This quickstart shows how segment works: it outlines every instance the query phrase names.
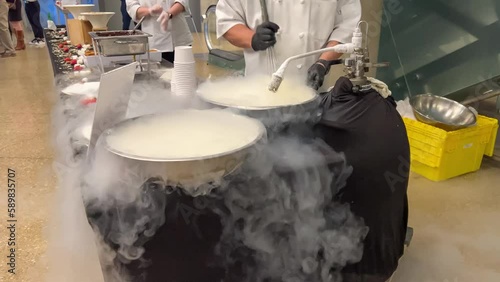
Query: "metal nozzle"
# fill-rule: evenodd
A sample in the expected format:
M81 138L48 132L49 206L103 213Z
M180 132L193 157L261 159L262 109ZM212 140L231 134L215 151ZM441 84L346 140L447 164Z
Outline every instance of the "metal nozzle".
M269 85L268 89L273 92L277 92L278 88L279 88L281 83L283 79L283 78L275 74L272 77L271 83Z

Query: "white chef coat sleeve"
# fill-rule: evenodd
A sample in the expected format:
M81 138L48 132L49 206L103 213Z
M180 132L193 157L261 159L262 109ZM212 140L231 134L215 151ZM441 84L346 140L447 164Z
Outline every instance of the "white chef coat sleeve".
M216 13L216 17L217 21L216 26L217 34L217 38L221 38L227 31L236 25L241 24L246 25L245 12L241 0L219 0L217 4Z
M126 7L127 11L131 18L134 22L138 22L137 15L137 11L141 6L138 0L126 0Z
M347 43L351 42L353 32L361 18L361 5L360 0L339 0L338 5L337 12L335 16L335 26L333 31L328 41L337 41L343 43Z

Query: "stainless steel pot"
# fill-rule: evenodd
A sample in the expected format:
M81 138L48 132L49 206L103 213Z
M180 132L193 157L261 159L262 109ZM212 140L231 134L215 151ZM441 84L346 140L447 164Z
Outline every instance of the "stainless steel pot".
M102 32L89 32L90 36L96 44L97 52L100 55L108 57L114 56L137 55L146 54L149 50L148 38L153 35L140 31L104 31Z
M315 95L314 97L299 104L278 106L258 107L248 107L230 103L225 103L207 98L203 93L197 92L197 96L205 103L212 107L223 108L227 108L238 114L244 115L259 120L269 129L273 131L281 129L291 123L306 122L317 123L321 118L321 111L319 106L321 101L320 95Z
M193 189L207 183L218 182L225 176L231 173L243 164L247 156L255 149L254 146L259 142L265 140L266 132L265 127L257 120L227 112L220 111L221 115L224 119L244 120L246 125L250 124L257 129L254 138L245 145L236 149L202 157L170 158L160 158L135 155L125 152L114 147L108 141L109 136L111 136L118 130L135 122L140 122L157 115L152 115L142 116L126 120L118 124L114 127L104 132L101 138L104 145L107 150L115 155L133 162L140 162L146 165L154 165L157 170L162 172L162 175L157 175L165 178L168 185L173 186L180 186L192 194L196 193ZM182 112L191 112L194 114L211 110L182 110ZM199 128L199 130L204 130L204 128ZM203 118L202 114L199 118Z
M445 97L428 94L422 94L410 98L410 103L416 118L420 121L448 131L456 130L469 127L475 125L478 113L474 108L466 106L473 103L500 96L500 89L493 89L487 91L482 94L460 102L449 99Z
M476 117L475 113L465 106L448 98L427 94L415 96L410 98L410 103L416 118L420 121L449 131L456 130L476 125Z

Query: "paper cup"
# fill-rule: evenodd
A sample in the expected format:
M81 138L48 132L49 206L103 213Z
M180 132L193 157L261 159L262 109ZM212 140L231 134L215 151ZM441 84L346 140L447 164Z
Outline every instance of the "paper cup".
M171 91L172 93L176 93L176 84L173 80L170 84Z
M181 70L188 69L195 69L196 67L197 66L193 63L174 63L174 68Z
M175 73L176 77L195 77L195 73L191 71L185 72L180 71Z
M182 70L177 70L175 74L176 75L180 76L185 75L192 75L194 76L195 75L195 71L194 69L188 70L190 69L184 69Z
M195 84L190 82L186 82L184 83L179 83L181 84L176 83L176 90L191 90L195 89Z
M194 64L175 64L176 71L177 70L195 70L196 68Z
M177 63L194 63L194 55L191 46L177 46L179 47L175 47L174 64Z
M195 61L175 61L174 59L174 68L175 66L176 65L195 65Z
M180 79L173 85L175 85L174 88L176 94L181 95L186 95L194 93L195 89L196 89L196 85L195 81L192 80L194 79Z
M194 90L177 90L176 88L175 96L182 96L186 97L193 96L194 94Z
M166 82L171 82L173 77L173 68L169 68L171 69L165 69L163 74L161 75L160 79Z
M174 79L177 83L179 78L190 78L195 79L195 73L190 71L189 72L185 72L179 71L175 73L175 77Z
M196 81L196 78L194 74L190 73L182 74L184 73L179 73L177 74L176 75L176 82L178 83L182 81Z
M195 62L182 62L174 61L174 70L173 77L174 85L172 88L176 96L185 96L194 95L197 85ZM186 51L181 51L180 54L184 53L185 55L188 51L192 54L191 46L185 49L180 48L182 50L188 50ZM176 53L179 48L176 48Z
M177 82L176 83L176 90L180 90L193 89L197 86L196 85L193 80L185 79L187 80L181 80Z
M174 79L178 84L179 80L180 79L189 79L196 80L196 75L194 71L194 70L189 71L177 70L175 73L175 77Z
M178 76L196 76L194 71L192 70L179 70L175 72L175 75Z

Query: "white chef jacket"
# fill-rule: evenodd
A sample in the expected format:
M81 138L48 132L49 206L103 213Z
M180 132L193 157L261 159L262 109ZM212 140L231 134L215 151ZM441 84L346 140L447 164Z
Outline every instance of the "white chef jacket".
M267 7L270 20L280 26L277 36L277 42L274 46L277 68L288 58L295 55L319 49L330 41L336 41L344 43L351 42L352 34L361 17L361 7L360 0L267 0ZM261 8L259 0L219 0L216 11L217 23L217 35L220 39L229 29L238 24L243 24L254 30L263 22ZM269 73L267 51L255 51L245 48L244 52L246 67L246 75L258 73ZM293 74L305 76L309 67L318 59L320 55L316 55L297 60L291 62L287 69L287 75Z
M159 22L157 22L158 16L147 16L142 23L142 31L154 35L149 38L150 47L158 50L161 52L172 52L176 46L185 46L192 45L193 39L183 12L169 20L167 31L163 31ZM136 13L139 7L150 7L160 3L166 12L175 2L181 3L187 9L189 6L189 0L126 0L128 14L130 15L133 21L137 22L141 19L136 17Z

